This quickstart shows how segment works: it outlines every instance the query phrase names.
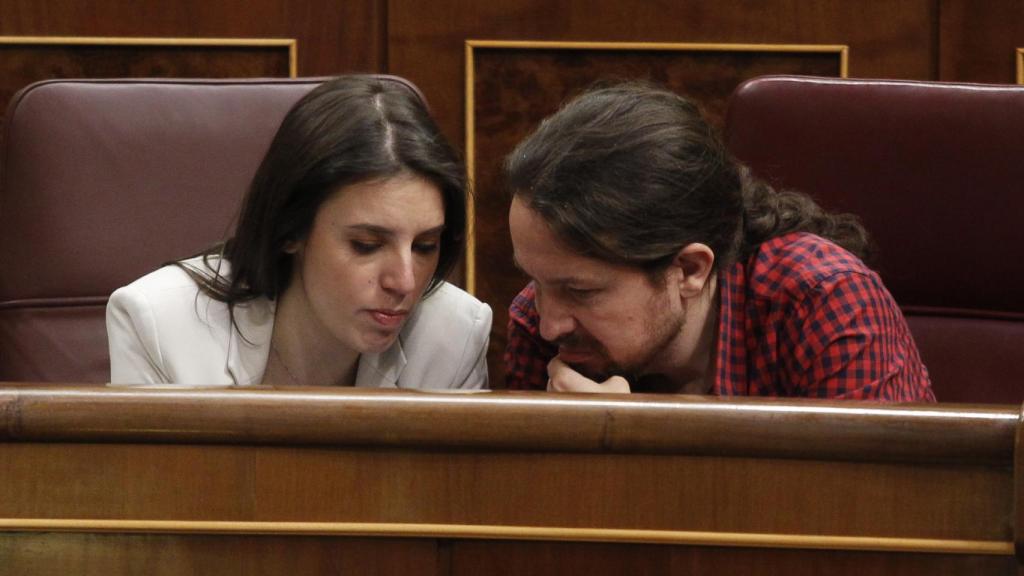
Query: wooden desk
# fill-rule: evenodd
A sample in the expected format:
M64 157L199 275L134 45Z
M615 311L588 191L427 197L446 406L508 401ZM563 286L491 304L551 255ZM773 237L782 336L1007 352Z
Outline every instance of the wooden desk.
M1018 512L1020 408L1012 406L950 405L893 405L663 396L570 395L502 392L467 394L341 389L142 389L0 384L0 573L21 574L811 574L1017 574Z

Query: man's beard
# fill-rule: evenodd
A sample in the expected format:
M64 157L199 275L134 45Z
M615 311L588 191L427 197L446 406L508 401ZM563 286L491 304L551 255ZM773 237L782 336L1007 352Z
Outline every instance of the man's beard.
M569 366L586 377L597 382L601 382L615 375L624 376L628 381L631 372L618 364L612 359L608 350L603 344L588 335L575 332L561 338L552 343L563 348L573 351L583 350L600 360L600 365L596 367L581 363L567 362Z
M667 349L674 343L686 322L687 310L684 300L682 313L677 317L654 317L654 321L646 323L643 328L643 336L646 350L641 350L637 358L627 359L620 361L614 360L606 346L587 334L574 332L553 342L557 346L566 348L574 351L585 350L600 359L601 365L593 368L582 364L566 363L572 368L588 378L597 382L602 382L613 376L622 376L632 384L637 383L644 377L655 373L658 362L665 354Z

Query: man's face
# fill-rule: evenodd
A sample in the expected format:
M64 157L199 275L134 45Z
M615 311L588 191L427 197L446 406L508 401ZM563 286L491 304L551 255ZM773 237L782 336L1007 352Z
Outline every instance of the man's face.
M680 341L686 315L686 301L674 287L672 270L659 280L653 281L646 272L629 267L615 265L579 255L557 238L542 218L516 196L510 210L510 228L516 264L535 281L541 337L559 345L559 358L588 377L598 379L613 375L638 376L664 369L669 357L679 356L680 351L671 350Z

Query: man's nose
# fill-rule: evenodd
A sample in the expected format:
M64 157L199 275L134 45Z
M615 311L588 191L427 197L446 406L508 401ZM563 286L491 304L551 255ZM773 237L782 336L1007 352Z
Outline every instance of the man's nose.
M576 322L570 310L553 299L543 297L539 292L536 301L537 310L540 317L540 333L543 339L550 341L555 341L574 332L576 326Z

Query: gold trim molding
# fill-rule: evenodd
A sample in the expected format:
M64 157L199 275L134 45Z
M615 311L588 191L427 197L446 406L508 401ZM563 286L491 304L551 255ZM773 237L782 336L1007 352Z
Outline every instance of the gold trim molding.
M18 45L91 46L128 46L151 47L183 46L190 47L248 47L252 48L271 47L282 47L288 49L289 67L289 78L297 78L297 40L293 38L211 38L191 37L187 38L143 37L94 37L62 36L0 36L0 46Z
M972 540L753 533L554 527L442 524L315 522L260 522L61 519L0 519L0 532L40 532L267 535L484 539L499 540L555 541L798 549L1013 556L1013 542Z
M849 49L847 45L710 43L601 42L517 41L489 40L471 40L465 41L465 154L471 189L475 190L475 126L474 113L475 107L474 90L474 49L597 50L646 51L684 51L817 53L836 54L839 58L841 79L848 76L848 59ZM471 193L466 200L467 221L465 265L465 282L467 291L475 294L476 274L475 203Z
M1024 85L1024 48L1017 48L1016 53L1016 68L1017 72L1016 77L1017 84Z

